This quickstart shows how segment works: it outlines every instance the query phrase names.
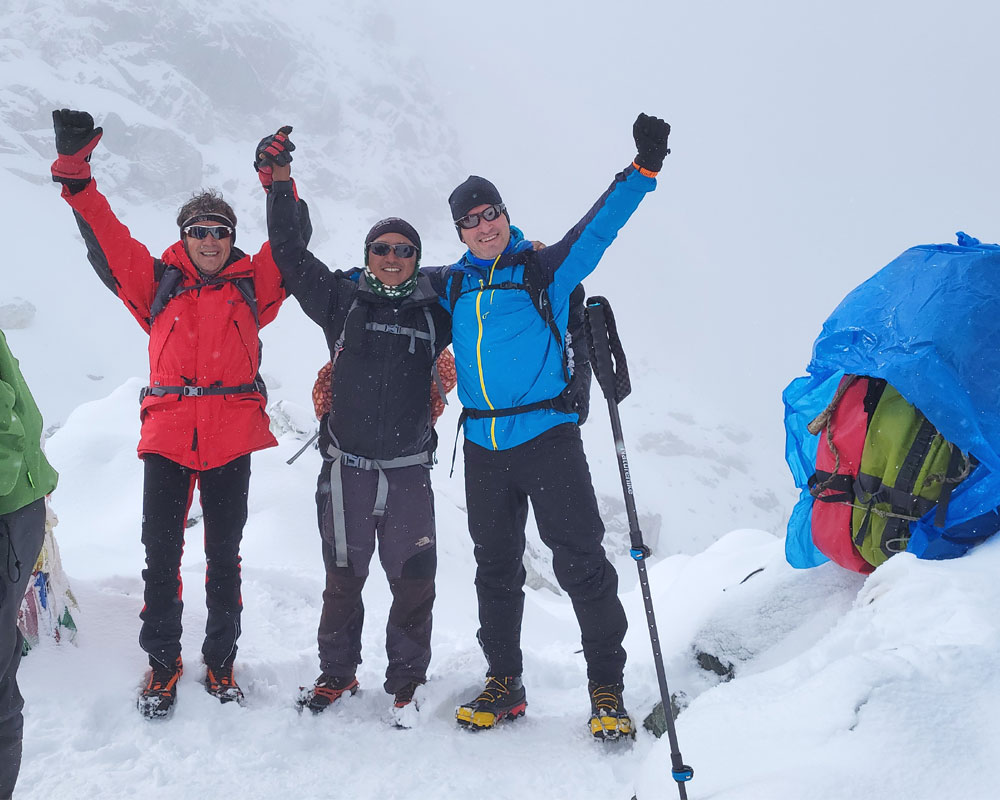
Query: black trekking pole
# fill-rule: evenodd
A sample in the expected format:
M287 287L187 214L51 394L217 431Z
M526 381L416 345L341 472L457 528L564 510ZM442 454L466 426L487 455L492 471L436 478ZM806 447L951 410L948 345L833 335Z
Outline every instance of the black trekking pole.
M287 465L291 465L295 461L319 438L320 434L319 428L309 440L290 458L286 462Z
M693 778L693 768L684 764L679 750L654 614L645 561L652 551L644 544L638 521L626 451L624 444L618 405L631 391L627 364L610 305L604 297L592 297L587 300L587 320L590 337L593 370L608 404L628 519L631 544L631 554L637 565L671 752L672 776L677 783L681 800L687 800L685 783Z

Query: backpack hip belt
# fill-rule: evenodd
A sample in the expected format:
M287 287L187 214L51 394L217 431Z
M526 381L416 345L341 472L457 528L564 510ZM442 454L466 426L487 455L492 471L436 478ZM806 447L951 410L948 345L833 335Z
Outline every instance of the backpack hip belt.
M348 567L348 559L344 497L341 466L365 470L378 470L378 480L375 503L372 512L373 516L381 517L385 515L388 490L388 480L385 470L421 465L432 465L435 461L433 450L385 460L371 459L345 452L337 447L335 443L331 443L325 450L323 457L329 464L328 476L331 490L331 507L333 519L334 535L333 549L337 567ZM328 433L333 437L328 425Z
M561 393L555 397L516 407L501 409L489 409L463 408L460 416L459 427L464 423L465 419L471 419L476 420L512 416L537 410L549 409L554 410L563 410L558 407L558 401L563 397Z
M474 420L507 417L538 410L552 410L564 413L576 413L560 406L560 401L565 397L565 390L556 397L516 407L501 409L480 409L463 407L457 423L456 437L452 455L449 477L453 475L457 451L457 445L459 437L463 429L464 422L468 419Z
M228 387L224 386L199 386L195 385L171 386L154 385L143 387L140 391L140 403L149 395L160 397L172 394L187 397L191 397L238 394L256 392L263 393L263 382L258 379L251 383Z

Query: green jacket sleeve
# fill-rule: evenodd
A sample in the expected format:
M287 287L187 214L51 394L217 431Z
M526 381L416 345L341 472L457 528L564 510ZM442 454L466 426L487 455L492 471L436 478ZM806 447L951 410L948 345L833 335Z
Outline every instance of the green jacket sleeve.
M20 419L14 411L14 403L16 398L15 389L0 376L0 496L8 495L16 485L23 466L25 439L25 432Z
M26 384L17 360L9 350L4 332L0 329L0 515L10 513L24 507L51 492L56 486L58 475L45 458L41 445L43 426L41 414Z

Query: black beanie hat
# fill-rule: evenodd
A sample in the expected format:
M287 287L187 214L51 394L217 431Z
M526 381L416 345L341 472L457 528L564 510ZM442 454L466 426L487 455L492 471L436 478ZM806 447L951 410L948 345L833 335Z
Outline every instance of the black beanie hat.
M364 263L368 265L368 245L381 235L389 233L397 233L403 235L416 246L418 253L418 261L422 251L422 247L420 237L415 228L403 219L396 217L389 217L376 222L365 237L365 250Z
M483 178L475 175L469 177L450 194L449 201L453 222L468 214L471 209L479 205L487 205L502 204L501 196L494 184Z

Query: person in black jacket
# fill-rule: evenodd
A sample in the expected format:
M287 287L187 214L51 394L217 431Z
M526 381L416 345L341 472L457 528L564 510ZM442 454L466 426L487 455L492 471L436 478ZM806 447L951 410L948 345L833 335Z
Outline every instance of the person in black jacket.
M415 720L414 692L425 680L430 657L431 615L435 594L436 544L433 498L429 473L436 445L428 390L437 356L451 341L451 318L418 268L421 246L419 234L407 221L393 217L376 222L365 238L365 268L332 272L308 250L299 233L294 187L290 179L291 143L281 132L260 141L256 167L273 172L268 201L268 231L274 257L288 289L309 317L324 329L333 365L331 410L321 419L320 449L324 459L315 496L327 579L318 636L321 672L313 687L303 690L298 703L318 714L347 692L357 692L356 668L361 662L361 636L364 610L361 595L376 544L393 595L386 635L388 662L384 689L394 696L393 714L397 725L408 728Z

